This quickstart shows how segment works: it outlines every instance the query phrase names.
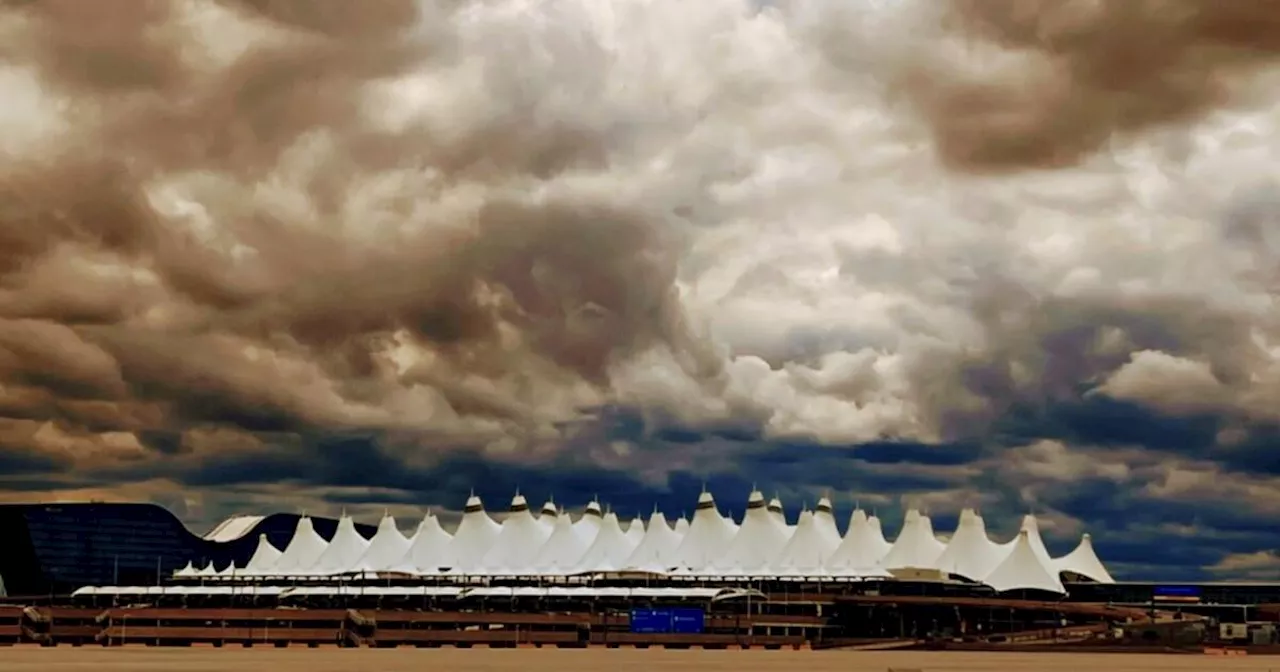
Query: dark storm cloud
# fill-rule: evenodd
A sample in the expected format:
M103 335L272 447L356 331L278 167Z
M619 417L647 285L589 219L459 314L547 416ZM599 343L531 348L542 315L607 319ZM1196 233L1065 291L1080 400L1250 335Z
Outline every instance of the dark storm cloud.
M433 385L460 416L517 421L528 412L499 393L479 394L454 382L469 375L491 380L536 359L598 385L614 356L657 342L686 345L672 287L674 268L661 216L642 208L565 195L534 204L523 198L493 197L480 206L473 230L423 231L379 248L355 243L332 231L249 210L218 223L255 251L249 266L193 238L156 211L148 191L159 177L200 172L237 182L259 181L307 133L325 132L342 148L341 159L317 165L310 188L321 216L337 216L333 179L427 163L447 172L466 170L482 147L506 146L510 156L488 152L483 162L490 179L555 172L545 155L590 151L603 140L585 133L548 134L511 127L479 128L442 154L425 128L408 135L373 129L361 115L364 87L438 56L442 40L414 39L419 3L397 0L354 13L349 3L227 2L241 14L302 32L252 46L223 70L193 68L185 48L184 19L169 1L131 3L128 11L82 12L63 2L15 5L6 10L30 24L29 40L7 46L10 58L36 66L46 82L93 112L74 151L4 165L5 208L0 213L0 277L9 293L0 327L6 350L24 361L10 364L8 379L63 396L70 394L111 403L157 401L166 413L144 429L158 431L199 422L270 432L301 429L314 422L339 423L343 403L381 403L410 385ZM159 280L137 296L70 282L54 282L52 273L73 271L61 253L68 245L147 269ZM311 385L333 384L340 397L320 404L299 384L244 354L250 347L279 358L315 364ZM433 352L434 364L389 374L382 354L397 331ZM70 370L68 361L39 357L42 348L96 350L97 369ZM180 317L163 326L132 319L147 307ZM520 151L537 136L539 158ZM510 327L522 334L519 346L501 332Z
M1138 134L1160 127L1183 126L1231 102L1234 81L1275 64L1280 57L1280 15L1266 2L1223 2L1189 3L1178 0L1139 2L1061 2L1057 0L952 0L945 4L945 27L966 39L985 40L1022 56L1021 64L1008 69L990 68L978 75L939 76L939 63L920 64L907 79L912 95L932 127L934 143L942 160L955 169L973 171L1059 168L1072 165L1104 147L1112 137Z
M61 1L0 4L1 60L36 73L47 144L0 156L0 489L35 496L123 496L166 501L198 519L275 507L274 501L457 507L473 488L498 512L514 491L579 507L597 494L626 517L659 506L670 516L689 511L704 484L738 516L751 486L782 495L791 514L830 490L842 527L855 500L882 512L891 534L912 501L922 500L945 533L960 506L977 505L1006 534L1030 508L1065 526L1045 533L1056 552L1089 530L1105 560L1177 574L1223 553L1270 547L1260 513L1209 498L1192 486L1210 478L1265 490L1278 466L1270 355L1259 341L1276 327L1252 306L1266 305L1275 200L1268 192L1198 187L1239 177L1215 163L1198 175L1155 168L1188 202L1148 204L1138 168L1104 176L1070 172L1111 140L1189 124L1232 103L1233 82L1269 64L1277 49L1275 14L1225 3L1190 9L1169 0L1132 4L950 0L948 32L1024 53L1013 69L950 77L924 48L901 83L932 138L899 135L915 121L807 70L818 57L798 13L750 16L715 5L670 23L652 6L618 35L587 34L588 14L495 24L467 39L452 12L492 3L221 0L196 17L187 3L143 0L122 5ZM1119 391L1106 383L1144 351L1191 363L1221 392L1163 404L1159 394L1180 387L1152 377ZM1017 180L1047 167L1108 188L1045 187ZM999 182L937 173L919 142L931 139L946 167L963 173L1006 172ZM1047 439L1063 442L1060 452L1019 463L1018 450ZM1206 527L1207 548L1162 524ZM1171 487L1169 471L1194 459L1196 472ZM1096 279L1092 292L1060 289L1080 274ZM876 79L890 69L868 57L859 76ZM828 2L818 24L848 31ZM723 52L701 52L708 34L724 35ZM1190 258L1167 245L1198 234ZM652 35L681 46L651 55ZM1243 140L1267 153L1266 128ZM1063 258L1030 249L1047 237ZM402 119L400 97L419 99Z
M1181 417L1165 414L1132 402L1115 400L1103 395L1083 396L1079 398L1039 406L1021 405L1010 408L1007 414L994 423L993 430L1006 443L1023 443L1042 438L1052 438L1080 444L1108 446L1138 446L1188 455L1208 456L1215 447L1217 434L1223 426L1223 419L1215 416L1199 416Z

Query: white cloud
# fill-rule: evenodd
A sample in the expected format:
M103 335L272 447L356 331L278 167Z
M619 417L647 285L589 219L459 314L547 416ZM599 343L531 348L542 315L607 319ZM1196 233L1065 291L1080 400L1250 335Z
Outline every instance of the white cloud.
M172 174L153 184L165 228L190 231L247 286L343 274L356 253L392 256L415 231L473 234L485 205L504 198L531 207L549 202L609 205L642 218L663 240L634 254L655 256L618 293L672 284L694 342L662 345L610 363L605 380L586 380L548 362L533 333L501 332L501 350L512 357L465 370L422 351L412 381L397 373L346 388L292 353L258 359L279 370L285 397L321 400L313 419L412 431L494 435L528 432L532 451L580 406L617 401L655 409L689 424L751 418L771 437L850 443L881 438L941 439L952 414L982 411L987 399L1047 385L1055 375L1104 382L1099 391L1175 413L1207 408L1261 415L1280 398L1279 326L1270 316L1274 234L1261 194L1275 193L1278 110L1271 105L1214 114L1182 128L1125 139L1075 167L997 176L951 174L937 163L926 130L888 94L890 69L927 34L908 30L927 14L927 2L868 3L810 0L757 7L742 0L464 3L461 12L424 21L423 40L439 47L407 74L366 83L363 119L349 135L392 128L404 142L389 165L350 166L345 135L317 131L288 146L260 175ZM7 137L44 137L60 129L59 101L24 70L4 70L0 82L10 104L0 115ZM1123 480L1126 464L1085 462L1059 443L1043 442L1017 450L1017 470L1046 481L1082 475ZM185 56L216 70L262 36L223 16L192 17L204 45ZM260 251L272 242L254 217L286 221L289 236L338 239L345 247L329 256L285 255L268 269ZM549 284L548 314L581 313L583 288ZM1103 327L1080 354L1056 352L1050 337L1081 327ZM964 368L997 363L1002 379L980 393ZM522 421L470 420L475 407L498 408ZM403 343L385 345L378 357L408 357ZM337 200L336 215L323 215L323 198ZM529 289L531 274L507 290ZM1172 474L1163 488L1182 487Z

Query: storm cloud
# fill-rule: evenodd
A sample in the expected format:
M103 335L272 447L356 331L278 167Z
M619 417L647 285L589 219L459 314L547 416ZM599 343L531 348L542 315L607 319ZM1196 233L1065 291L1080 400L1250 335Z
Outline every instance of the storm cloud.
M993 522L1036 509L1054 545L1088 529L1127 574L1262 571L1275 553L1254 514L1230 503L1247 492L1260 512L1280 501L1273 441L1280 423L1280 328L1273 314L1280 236L1277 116L1267 87L1280 46L1274 13L1227 4L1173 12L1174 2L1101 3L992 1L558 2L388 0L384 2L133 0L102 9L59 1L0 3L0 475L5 498L139 498L167 502L197 526L243 509L456 506L471 486L497 497L509 487L567 502L597 492L624 511L657 501L675 515L705 482L727 488L768 487L795 507L829 490L843 505L928 506L942 522L964 505L982 505ZM1142 559L1142 544L1186 547L1187 559Z

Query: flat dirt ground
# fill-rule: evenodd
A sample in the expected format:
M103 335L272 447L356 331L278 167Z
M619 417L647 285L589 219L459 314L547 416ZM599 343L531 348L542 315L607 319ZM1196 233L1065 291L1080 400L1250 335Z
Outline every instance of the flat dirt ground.
M424 649L286 649L66 648L47 649L22 647L0 649L0 672L392 672L434 670L445 672L756 672L797 669L803 672L884 672L890 668L937 672L1101 672L1128 671L1173 672L1208 671L1219 672L1280 670L1280 657L1216 657L1192 655L1009 654L924 652L682 651L620 649L559 650L549 649L490 650Z

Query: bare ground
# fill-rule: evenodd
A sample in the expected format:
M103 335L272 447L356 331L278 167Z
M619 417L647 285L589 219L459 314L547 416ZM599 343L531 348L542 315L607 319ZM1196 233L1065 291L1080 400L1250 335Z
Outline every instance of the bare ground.
M0 671L9 672L389 672L437 670L452 672L756 672L799 669L805 672L852 672L906 669L924 672L1118 672L1263 671L1280 666L1275 658L1217 657L1190 655L1099 654L922 652L684 651L617 649L562 650L556 649L491 650L487 649L287 649L65 648L48 649L19 647L0 650Z

